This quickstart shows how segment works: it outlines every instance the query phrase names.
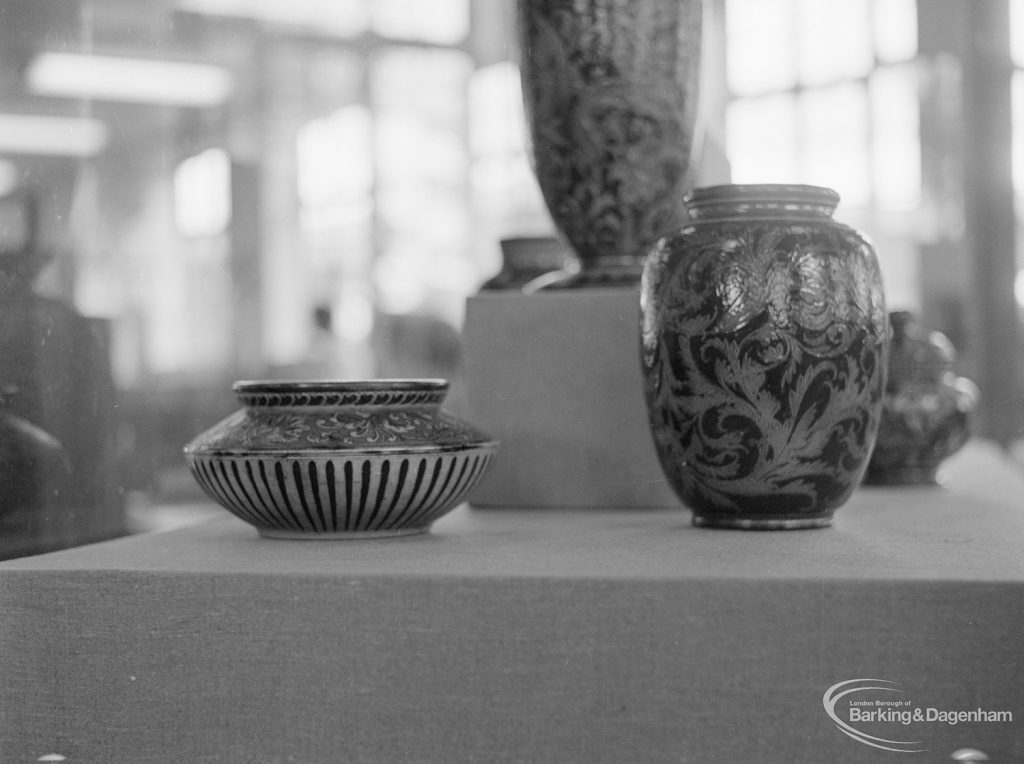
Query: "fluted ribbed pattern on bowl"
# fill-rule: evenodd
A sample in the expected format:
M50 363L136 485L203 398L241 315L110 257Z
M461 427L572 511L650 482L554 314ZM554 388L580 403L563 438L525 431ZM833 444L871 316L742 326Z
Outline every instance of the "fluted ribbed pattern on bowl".
M494 451L490 449L471 449L453 452L420 454L378 454L345 458L334 456L261 457L257 455L221 456L192 455L188 461L195 479L209 496L266 535L300 535L394 533L423 531L435 520L462 501L488 466Z

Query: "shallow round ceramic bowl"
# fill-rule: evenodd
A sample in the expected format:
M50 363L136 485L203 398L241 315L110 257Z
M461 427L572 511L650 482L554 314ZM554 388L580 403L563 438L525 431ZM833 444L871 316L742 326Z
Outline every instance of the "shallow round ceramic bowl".
M317 381L249 381L235 383L234 390L245 407L208 430L184 447L186 459L197 482L210 497L267 537L338 538L405 535L423 532L437 519L464 501L486 470L499 444L488 435L440 409L449 386L445 380L415 380Z

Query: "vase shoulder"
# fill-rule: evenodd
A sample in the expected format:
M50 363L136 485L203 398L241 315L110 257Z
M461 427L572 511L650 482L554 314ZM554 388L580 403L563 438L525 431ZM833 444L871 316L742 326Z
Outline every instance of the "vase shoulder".
M207 430L187 446L187 452L292 452L394 450L448 450L480 447L494 443L493 438L440 408L449 386L445 380L370 380L355 382L269 382L259 381L235 383L234 389L244 407Z
M641 298L647 302L647 319L666 323L697 322L705 332L718 331L730 332L759 319L769 321L775 335L800 329L819 331L836 324L863 323L874 337L886 335L887 317L877 257L871 243L855 229L831 219L827 214L813 215L789 212L766 216L749 211L745 215L695 220L659 241L647 257Z

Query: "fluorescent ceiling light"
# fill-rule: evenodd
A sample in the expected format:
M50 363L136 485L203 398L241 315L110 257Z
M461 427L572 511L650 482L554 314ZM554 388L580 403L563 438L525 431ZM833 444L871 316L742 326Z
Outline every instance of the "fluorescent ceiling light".
M369 25L369 9L365 0L289 0L285 2L278 0L178 0L177 7L184 11L210 15L249 19L274 24L302 27L311 31L319 31L345 36L355 36L366 31Z
M218 105L227 99L232 87L231 74L222 67L206 64L71 53L45 52L33 59L26 74L28 89L39 95L62 96L123 102L201 107Z
M6 114L0 114L0 153L19 154L34 154L83 157L95 155L105 147L108 137L106 125L98 119L88 118Z

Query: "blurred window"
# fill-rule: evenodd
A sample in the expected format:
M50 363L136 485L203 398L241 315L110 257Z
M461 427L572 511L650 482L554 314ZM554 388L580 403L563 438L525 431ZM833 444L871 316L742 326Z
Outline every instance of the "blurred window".
M413 3L406 0L372 0L372 28L384 37L426 41L446 45L453 45L462 41L468 34L470 25L469 6L466 0L417 0Z
M179 233L186 237L213 236L225 232L231 216L230 171L230 160L225 150L213 148L191 157L181 162L175 172L174 187L175 218Z
M1010 0L1010 43L1012 60L1015 68L1012 83L1012 152L1013 162L1012 173L1016 204L1018 251L1018 270L1015 282L1015 296L1022 316L1024 316L1024 0Z
M734 182L803 182L829 186L840 192L845 206L893 211L911 209L917 205L920 183L920 151L916 118L918 98L913 60L916 54L916 0L726 0L727 76L731 97L727 112L727 147Z
M370 8L367 0L177 0L178 7L183 10L209 16L221 16L229 18L250 19L296 31L343 36L353 36L365 32L369 26Z
M477 157L494 159L518 173L502 200L512 207L526 175L523 148L494 135L520 117L513 109L497 122L486 106L504 98L515 69L496 79L473 77L479 66L509 59L512 30L500 5L459 0L178 0L146 4L119 0L0 0L0 65L6 95L0 128L0 253L19 279L2 278L8 327L43 316L62 331L33 326L7 355L1 403L50 432L65 428L81 436L80 450L110 457L102 473L113 495L52 518L69 526L42 529L20 522L11 530L19 549L38 550L98 539L152 521L151 507L203 501L181 458L181 445L236 407L230 382L243 378L449 376L457 372L457 354L426 358L400 336L407 326L429 324L447 343L460 326L465 298L493 273L498 241L470 198ZM107 418L78 427L46 396L67 386L93 402L76 408ZM37 340L48 353L35 352L45 369L9 357ZM108 374L104 388L81 378L85 371ZM71 330L90 333L90 344L68 338ZM117 407L95 403L116 391ZM470 90L485 108L470 109ZM471 136L484 136L484 146L470 147ZM0 558L15 547L0 545Z
M497 249L494 244L503 238L527 235L550 235L553 229L527 154L526 121L524 112L519 70L512 62L502 61L477 69L471 77L468 99L471 161L470 178L472 212L475 222L476 249L491 256L486 266L489 271L496 271L501 267Z
M840 219L866 231L877 243L890 301L895 307L920 308L919 254L914 243L917 210L921 199L921 149L918 119L917 20L915 0L724 0L728 97L725 136L733 183L809 183L834 188L841 195Z
M425 307L430 299L446 303L454 311L478 281L469 251L467 98L472 62L464 53L453 51L396 47L384 51L371 62L370 91L376 122L374 156L377 169L377 206L380 256L374 282L384 312L407 313Z

